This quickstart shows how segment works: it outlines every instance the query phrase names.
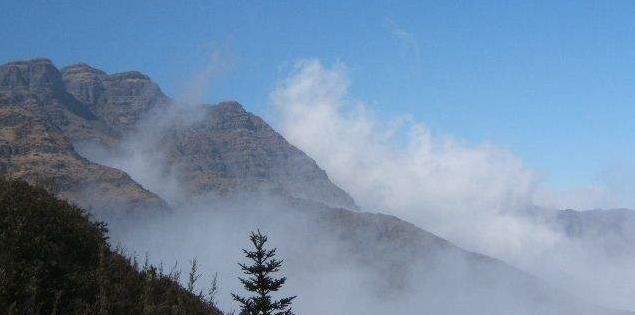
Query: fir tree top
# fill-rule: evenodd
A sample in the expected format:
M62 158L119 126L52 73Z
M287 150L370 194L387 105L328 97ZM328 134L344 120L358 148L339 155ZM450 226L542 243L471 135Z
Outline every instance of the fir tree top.
M248 315L293 315L290 305L295 296L283 298L278 300L272 300L271 293L279 290L286 281L286 277L275 278L271 275L279 271L283 261L275 258L276 253L276 249L266 249L267 236L258 231L251 232L249 237L253 246L252 250L243 249L244 256L253 262L250 265L238 263L247 278L238 277L247 291L252 292L252 296L244 297L232 293L233 299L241 304L241 314Z

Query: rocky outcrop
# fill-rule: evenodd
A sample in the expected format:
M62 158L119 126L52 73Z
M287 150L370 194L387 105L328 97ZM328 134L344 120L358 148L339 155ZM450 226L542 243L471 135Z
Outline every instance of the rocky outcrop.
M28 61L22 61L12 62L0 67L0 89L4 90L23 91L31 91L46 90L59 91L63 90L63 85L59 71L53 65L49 59L35 59Z
M137 122L149 111L167 106L171 101L148 76L135 71L109 75L102 71L91 67L85 64L77 64L62 68L62 75L65 86L68 92L88 107L97 116L103 120L119 137L133 130Z
M37 59L32 61L11 63L0 67L0 158L0 170L5 176L22 179L45 187L59 195L87 208L117 211L124 211L145 208L167 209L167 205L158 197L137 184L124 172L88 161L79 155L73 148L72 141L76 140L91 139L106 143L117 142L110 130L87 106L65 91L61 75L49 60Z

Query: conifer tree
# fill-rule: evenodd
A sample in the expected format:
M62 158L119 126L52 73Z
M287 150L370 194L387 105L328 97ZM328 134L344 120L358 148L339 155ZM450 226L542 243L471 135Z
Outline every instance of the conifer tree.
M253 250L243 250L245 257L252 261L250 265L239 263L243 273L248 276L245 278L238 277L245 289L253 294L247 297L243 297L232 293L233 299L241 304L241 315L293 315L290 305L295 296L283 298L279 300L272 300L271 293L279 290L286 281L286 277L275 278L272 274L279 271L283 261L275 258L276 249L266 249L267 236L258 231L250 233L250 240L253 246Z

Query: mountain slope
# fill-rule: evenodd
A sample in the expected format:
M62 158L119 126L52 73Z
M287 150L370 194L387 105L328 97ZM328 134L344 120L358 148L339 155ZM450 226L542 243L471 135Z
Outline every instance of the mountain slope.
M90 222L84 211L56 198L44 190L30 186L24 182L0 180L0 276L0 313L12 314L221 314L206 301L187 291L178 284L174 278L160 273L153 267L141 268L111 249L106 241L105 228L102 224Z
M192 124L180 125L158 132L157 144L166 150L166 162L175 169L180 181L186 184L194 194L203 194L207 192L216 192L222 194L249 191L274 191L291 196L320 202L330 205L352 209L356 208L353 199L330 181L327 175L312 159L290 144L260 118L248 112L237 102L225 102L214 106L207 106L202 109L203 117Z

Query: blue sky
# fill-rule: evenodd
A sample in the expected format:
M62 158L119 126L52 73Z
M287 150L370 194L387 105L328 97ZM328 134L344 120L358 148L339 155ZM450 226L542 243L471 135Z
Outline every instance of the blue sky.
M346 66L351 83L351 94L367 103L382 116L391 117L406 114L429 125L434 131L451 135L475 144L487 141L509 149L520 156L528 166L547 175L547 183L557 187L585 185L598 181L624 182L617 174L635 174L632 159L635 151L635 1L436 1L396 1L392 2L350 1L261 1L189 1L182 3L171 1L4 1L0 2L0 42L0 62L44 56L61 66L82 61L111 72L135 69L147 73L170 95L176 98L186 98L196 76L209 67L212 52L219 52L222 66L205 86L204 101L235 99L256 113L266 113L270 92L278 81L287 75L291 64L299 59L317 58L328 64L340 62Z

